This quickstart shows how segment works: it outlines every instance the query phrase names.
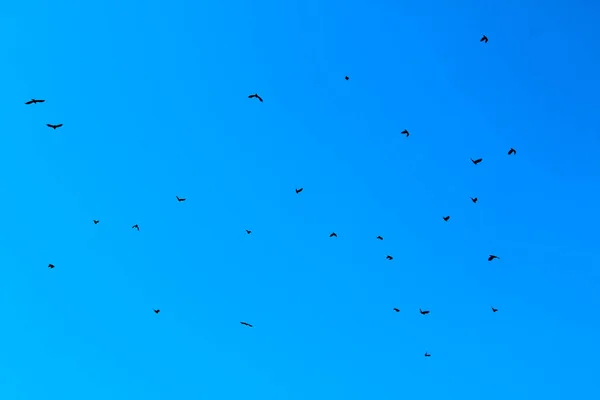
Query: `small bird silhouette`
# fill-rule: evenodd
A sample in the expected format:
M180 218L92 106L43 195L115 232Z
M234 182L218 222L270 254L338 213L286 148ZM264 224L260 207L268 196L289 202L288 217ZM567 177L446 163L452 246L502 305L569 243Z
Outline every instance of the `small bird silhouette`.
M332 237L336 237L337 238L338 237L336 233L334 232L333 232L329 235L330 239Z
M388 260L393 260L393 257L389 255L387 255L386 258Z
M303 188L300 188L295 190L296 192L296 194L298 194L302 192L303 190Z
M431 312L427 310L425 311L424 311L420 309L419 310L422 315L426 315L430 313Z
M383 237L379 236L377 236L376 239L381 240L383 240Z
M154 309L153 311L157 314L161 313L160 312L160 309Z
M251 94L253 95L249 95L248 98L256 98L261 102L263 102L263 99L257 94Z
M487 43L488 41L488 39L486 35L484 34L480 40L480 42L482 42Z
M251 234L253 232L250 230L246 230L247 235L248 234Z
M494 255L489 255L488 260L489 261L491 261L495 259L499 259L499 257Z
M93 220L94 224L97 224L101 221L98 220Z
M410 135L409 131L405 129L406 130L404 130L400 133L406 135L407 139Z
M426 357L430 357L432 355L427 352L425 352L424 356Z
M473 203L477 203L478 199L477 197L473 198L474 197L470 197L470 198Z
M27 105L41 103L45 102L45 100L31 99L31 100L26 102L25 104Z
M178 201L178 202L182 202L186 200L186 198L179 198L177 195L176 197Z
M516 155L516 150L514 148L510 148L509 152L508 150L508 155Z
M132 226L132 229L137 229L139 232L140 229L138 225L139 224L134 224L136 225Z
M498 311L499 310L493 307L491 307L491 308L494 313Z
M62 122L61 124L54 125L50 124L45 124L49 127L54 129L54 130L63 126Z
M394 308L392 309L396 312L400 312L400 309L396 308Z
M48 268L51 269L55 268L56 267L52 264L48 264Z
M478 164L481 162L482 162L482 158L481 158L474 160L471 157L471 162L472 160L473 164L477 165Z
M447 222L450 218L450 216L447 216L443 217L443 220Z
M345 76L345 80L348 81L349 79L349 77L347 76Z
M241 321L243 322L240 322L241 324L251 328L254 326L246 322Z

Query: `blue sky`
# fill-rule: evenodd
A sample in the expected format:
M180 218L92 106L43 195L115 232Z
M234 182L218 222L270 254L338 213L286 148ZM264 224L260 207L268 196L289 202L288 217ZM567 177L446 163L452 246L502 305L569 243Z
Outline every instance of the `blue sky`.
M116 1L93 2L32 0L2 4L0 15L3 59L1 160L0 294L3 304L0 357L0 399L280 399L532 399L598 398L598 312L600 195L598 43L595 39L600 3L589 1L432 1L428 2L254 1L250 2ZM44 104L23 105L31 97L47 99ZM56 132L44 124L64 123ZM246 97L258 92L264 103ZM468 159L483 157L476 167ZM484 32L490 43L478 42ZM502 259L487 262L490 253Z

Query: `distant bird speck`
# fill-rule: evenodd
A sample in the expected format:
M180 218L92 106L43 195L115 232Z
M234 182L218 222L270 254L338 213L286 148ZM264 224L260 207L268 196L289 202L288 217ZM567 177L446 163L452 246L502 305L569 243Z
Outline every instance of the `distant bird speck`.
M388 260L393 260L393 257L391 255L387 255L386 258Z
M424 356L426 357L430 357L431 355L427 352L425 352Z
M246 322L241 321L243 322L240 322L241 324L251 328L254 326Z
M443 220L447 222L450 218L450 216L447 216L443 217Z
M54 125L52 124L45 124L49 127L55 130L55 129L59 128L63 126L62 122L61 124Z
M497 256L493 255L489 255L488 260L489 261L491 261L495 259L501 259Z
M488 39L486 35L484 34L480 40L480 42L482 42L487 43L488 41Z
M153 311L157 314L161 313L160 312L160 309L154 309Z
M376 239L381 240L383 240L383 237L381 236L377 236Z
M430 313L430 311L426 310L425 311L421 309L419 309L419 310L422 315L426 315Z
M514 148L510 148L509 152L508 150L508 155L516 155L516 150Z
M470 197L470 198L473 203L477 203L478 199L477 197L473 198L474 197Z
M249 95L248 98L253 99L251 98L256 98L261 102L263 102L263 99L257 94L251 94L253 95Z
M338 237L336 233L334 232L333 232L329 235L330 239L332 237L336 237L337 238Z
M246 230L247 235L248 234L251 234L253 232L250 230Z
M392 309L396 312L400 312L400 309L396 308L394 308Z
M349 79L349 77L347 76L345 76L345 80L348 81Z
M494 313L498 311L499 310L493 307L491 307L491 308Z
M471 158L472 163L476 165L482 162L482 158L481 158L474 160Z
M296 192L296 194L298 194L302 192L303 190L303 188L300 188L295 190Z
M97 224L101 221L97 220L93 220L94 225L95 224Z
M45 100L32 99L29 101L25 102L26 105L41 103L45 102Z
M139 232L140 229L138 225L139 224L134 224L136 225L132 226L132 229L137 229Z
M55 268L56 267L52 264L48 264L48 268L51 269Z
M183 202L187 199L185 198L179 198L177 195L176 197L177 201L179 202Z
M410 135L409 131L405 129L406 130L404 130L400 133L406 135L407 139Z

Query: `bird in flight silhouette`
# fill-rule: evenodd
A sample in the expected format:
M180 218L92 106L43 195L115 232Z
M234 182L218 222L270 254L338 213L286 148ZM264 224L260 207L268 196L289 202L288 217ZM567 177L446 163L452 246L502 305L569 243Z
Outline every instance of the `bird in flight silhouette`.
M493 307L491 307L491 308L494 313L498 311L499 310Z
M257 94L251 94L253 95L249 95L248 98L256 98L261 102L263 102L263 99Z
M387 255L386 258L388 260L393 260L393 257L389 255Z
M333 232L329 235L330 239L332 237L336 237L337 238L338 237L336 233L334 232Z
M495 259L501 259L497 256L493 255L489 255L488 260L489 261L491 261Z
M379 236L377 236L376 239L381 240L383 240L383 237Z
M424 356L426 357L430 357L431 355L427 352L425 352Z
M51 269L55 268L56 267L52 264L48 264L48 268Z
M296 192L296 194L298 194L302 192L303 190L303 188L300 188L295 190Z
M484 34L480 40L480 42L482 42L487 43L488 41L488 39L486 35Z
M447 216L443 217L443 220L447 222L450 218L450 216Z
M426 315L430 313L430 311L426 310L424 311L420 309L419 310L422 315Z
M251 234L253 232L250 230L246 230L247 235L248 234Z
M394 308L392 309L396 312L400 312L400 309L396 308Z
M409 131L405 129L406 130L404 130L400 133L406 135L407 139L410 135Z
M182 202L186 200L186 198L179 198L177 195L176 197L178 201L178 202Z
M154 309L153 311L157 314L161 313L160 312L160 309Z
M45 100L32 99L29 101L25 102L26 105L41 103L45 102Z
M509 152L508 150L508 155L516 155L516 150L514 148L510 148Z
M55 129L59 128L63 126L62 122L61 124L54 125L52 124L47 124L47 126L55 130Z
M138 225L139 224L134 224L136 225L132 226L132 229L137 229L139 232L140 229Z
M477 203L478 199L477 197L473 198L474 197L470 197L470 198L473 203Z
M101 221L98 220L93 220L94 224L97 224Z
M481 158L474 160L471 157L471 162L472 160L473 164L477 165L478 164L481 162L482 162L482 158Z
M345 80L348 81L349 79L349 77L347 76L345 76Z
M243 322L240 322L241 324L251 328L254 326L246 322L241 321Z

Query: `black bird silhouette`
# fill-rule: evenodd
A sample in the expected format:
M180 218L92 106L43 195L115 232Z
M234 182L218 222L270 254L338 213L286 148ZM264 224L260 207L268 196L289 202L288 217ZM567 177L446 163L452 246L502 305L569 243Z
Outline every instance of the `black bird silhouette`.
M392 309L396 312L400 312L400 309L396 308L394 308Z
M424 356L426 357L430 357L431 355L427 352L425 352Z
M25 104L27 105L41 103L45 102L45 100L31 99L31 100L26 102Z
M138 225L139 224L134 224L136 225L132 226L132 229L137 229L139 232L140 229Z
M489 255L488 260L489 261L491 261L495 259L499 259L499 257L494 255Z
M508 155L516 155L516 150L514 148L510 148L509 152L508 150Z
M248 98L256 98L261 102L263 102L263 99L257 94L251 94L253 95L249 95Z
M410 136L409 131L405 129L405 130L402 131L401 134L405 134L407 138Z
M51 269L55 268L56 267L52 264L48 264L48 268Z
M295 190L296 192L296 194L298 194L302 192L303 190L303 188L300 188Z
M473 203L477 203L478 199L477 197L474 198L472 197L469 198L471 199Z
M482 162L482 158L481 158L474 160L471 157L471 162L472 160L473 164L477 165L478 164L481 162Z
M387 255L386 258L388 260L393 260L393 257L389 255Z
M345 80L347 80L348 82L349 78L348 76L347 76L345 76Z
M55 129L59 128L63 126L62 122L61 124L54 125L50 124L47 124L48 127Z
M154 309L153 311L157 314L161 313L160 312L160 309Z
M177 195L176 197L178 201L178 202L182 202L186 200L186 198L179 198Z
M491 307L491 308L494 313L498 311L499 310L493 307Z
M383 240L383 237L379 236L377 236L376 239L381 240Z
M482 42L487 43L488 41L488 39L486 35L484 34L480 40L480 42Z
M430 314L429 313L431 312L427 310L425 311L424 311L420 309L419 310L422 315Z
M97 224L101 221L98 220L93 220L94 224Z
M450 218L450 216L447 216L443 217L443 220L447 222Z
M337 234L334 232L333 232L328 236L331 237L337 237Z
M251 328L254 326L246 322L241 321L243 322L240 322L241 324Z
M251 234L253 232L250 230L246 230L247 235L248 234Z

